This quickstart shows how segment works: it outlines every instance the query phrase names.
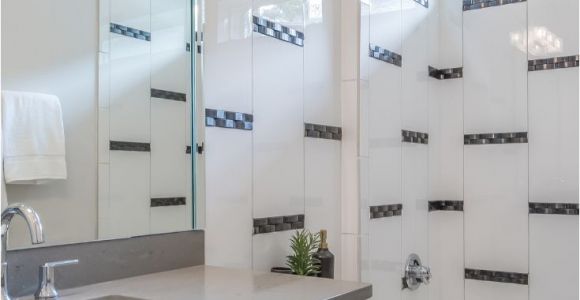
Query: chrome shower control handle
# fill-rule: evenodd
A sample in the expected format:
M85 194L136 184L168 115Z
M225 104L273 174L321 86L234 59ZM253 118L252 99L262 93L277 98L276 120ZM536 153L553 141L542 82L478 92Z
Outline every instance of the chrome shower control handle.
M429 267L423 266L420 259L418 255L414 254L410 254L407 260L407 263L405 267L405 277L403 280L404 288L407 288L411 290L415 290L419 287L421 283L425 284L429 284L432 275Z
M38 289L35 294L35 299L55 299L59 296L55 286L54 268L57 267L78 264L79 260L77 258L72 260L68 260L52 262L48 262L39 267L39 285Z

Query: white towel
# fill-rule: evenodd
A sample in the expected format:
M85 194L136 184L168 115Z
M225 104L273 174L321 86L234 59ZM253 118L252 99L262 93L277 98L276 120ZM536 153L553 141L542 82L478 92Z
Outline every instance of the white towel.
M36 184L46 182L50 180L67 179L65 155L65 142L61 108L59 99L55 96L43 94L23 92L2 91L2 121L3 165L5 182L9 184L20 183Z

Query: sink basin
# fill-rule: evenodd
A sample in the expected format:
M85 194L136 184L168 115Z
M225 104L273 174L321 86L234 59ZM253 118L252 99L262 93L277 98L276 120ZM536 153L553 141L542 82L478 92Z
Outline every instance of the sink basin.
M110 296L106 296L90 299L91 300L146 300L146 299L130 297L119 295L108 295Z

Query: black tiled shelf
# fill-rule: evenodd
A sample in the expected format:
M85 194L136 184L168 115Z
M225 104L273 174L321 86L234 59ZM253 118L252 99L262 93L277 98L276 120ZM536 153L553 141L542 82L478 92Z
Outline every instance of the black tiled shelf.
M528 136L527 132L511 132L507 133L494 133L472 134L464 134L464 145L474 145L497 144L522 143L528 143Z
M253 16L253 31L295 45L302 47L304 46L304 33L296 30L287 26L284 26L261 17Z
M528 283L528 274L522 273L509 272L493 271L487 270L469 269L465 268L465 279L497 282L504 283L509 283L527 285Z
M146 41L151 41L151 33L146 31L144 31L126 26L120 25L121 24L110 23L110 32L122 35L129 37L138 39Z
M150 143L129 142L123 141L110 141L110 147L109 149L113 151L129 151L146 152L150 152L151 150Z
M186 100L186 94L182 93L175 92L157 89L151 89L151 97L169 100L181 101L185 102Z
M463 9L464 11L480 9L490 7L503 5L517 3L524 2L527 0L463 0Z
M544 203L531 202L529 205L529 214L546 214L567 215L579 215L579 205L576 203Z
M378 60L380 60L393 65L401 67L402 65L402 56L399 54L380 47L376 45L372 44L369 44L369 56Z
M335 140L341 140L342 136L342 131L341 127L328 126L315 124L305 123L305 137L317 138Z
M239 112L234 112L221 110L211 109L205 109L206 119L206 127L217 127L234 129L249 130L253 130L253 115Z
M173 206L177 206L186 205L186 198L184 197L169 197L165 198L151 198L151 202L150 206L153 207Z
M402 212L402 204L393 204L389 205L369 206L370 214L370 218L372 219L383 218L388 217L401 216Z
M575 55L573 56L555 57L551 58L531 60L528 61L528 71L536 71L557 69L574 67L578 67L580 63L579 61L580 55Z
M447 79L451 79L462 78L463 76L463 68L461 67L453 68L441 69L437 69L431 66L428 66L428 72L429 76L440 80Z
M304 229L304 214L301 215L296 215L280 216L261 218L257 218L253 219L253 234L260 234L299 229Z
M428 210L431 211L463 211L463 201L445 200L437 200L433 201L429 201L428 206Z
M402 130L402 142L412 143L423 144L428 144L429 136L427 133L418 132L406 130Z

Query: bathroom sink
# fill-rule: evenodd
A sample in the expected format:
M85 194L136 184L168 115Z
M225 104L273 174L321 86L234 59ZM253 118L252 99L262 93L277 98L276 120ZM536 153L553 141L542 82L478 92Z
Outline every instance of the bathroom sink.
M130 297L119 295L110 295L106 296L90 299L91 300L146 300L146 299Z

